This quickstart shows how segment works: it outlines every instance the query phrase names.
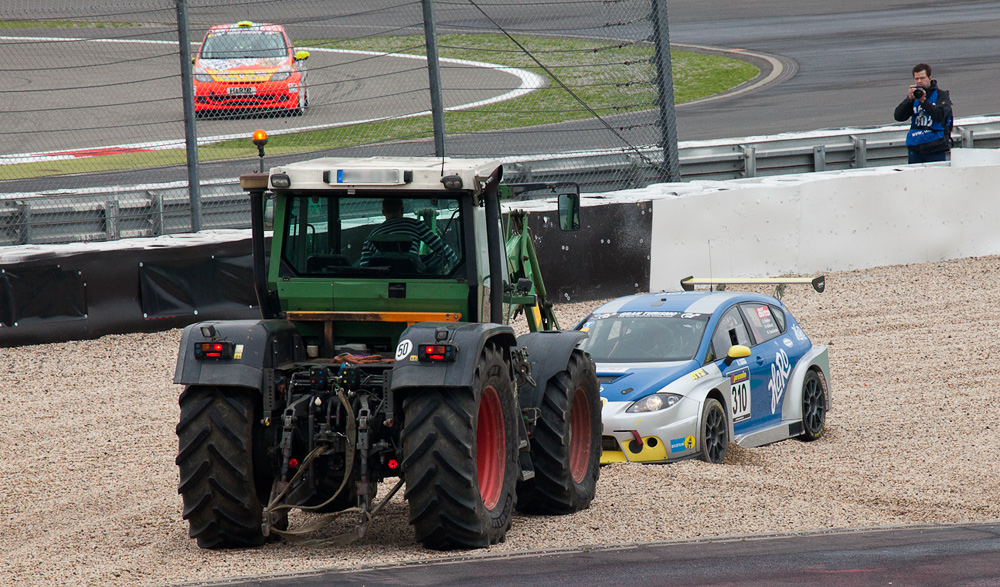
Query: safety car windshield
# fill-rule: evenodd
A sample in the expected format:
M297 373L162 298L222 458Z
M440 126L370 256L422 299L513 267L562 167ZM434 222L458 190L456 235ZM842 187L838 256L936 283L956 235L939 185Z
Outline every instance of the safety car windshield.
M584 347L596 362L610 362L614 363L668 361L686 361L694 358L702 340L710 314L671 312L620 312L617 313L593 315L579 328L589 333Z
M214 34L205 39L201 54L201 59L251 59L282 58L289 54L283 37L280 33L248 30L240 30L219 34Z

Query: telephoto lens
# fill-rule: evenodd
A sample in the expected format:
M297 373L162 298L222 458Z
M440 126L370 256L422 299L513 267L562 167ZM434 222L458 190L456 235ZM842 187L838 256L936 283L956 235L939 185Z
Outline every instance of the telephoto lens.
M917 88L913 90L913 94L914 98L919 100L923 97L925 93L923 89L919 88Z

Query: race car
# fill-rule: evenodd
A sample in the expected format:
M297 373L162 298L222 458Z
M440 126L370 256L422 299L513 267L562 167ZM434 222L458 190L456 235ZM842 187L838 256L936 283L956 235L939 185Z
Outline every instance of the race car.
M308 90L304 62L309 56L308 52L295 50L284 28L279 25L242 21L234 24L220 25L210 28L193 60L194 99L196 116L202 117L210 114L285 113L302 115L308 106Z
M663 463L692 458L721 464L731 441L747 449L790 438L810 441L822 437L830 404L829 361L826 347L812 343L779 297L746 292L722 291L694 291L691 282L681 282L689 291L640 294L619 298L599 306L575 327L590 334L583 344L596 363L603 405L602 462ZM817 291L822 291L822 277L811 280Z

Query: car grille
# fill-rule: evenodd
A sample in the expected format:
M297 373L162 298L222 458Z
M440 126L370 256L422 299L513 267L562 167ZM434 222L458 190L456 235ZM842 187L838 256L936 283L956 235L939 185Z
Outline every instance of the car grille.
M609 436L602 436L601 445L603 451L621 451L621 447L615 437Z
M284 94L257 94L252 96L236 96L212 95L206 97L209 102L216 104L222 104L235 106L246 105L259 105L286 101L290 98Z

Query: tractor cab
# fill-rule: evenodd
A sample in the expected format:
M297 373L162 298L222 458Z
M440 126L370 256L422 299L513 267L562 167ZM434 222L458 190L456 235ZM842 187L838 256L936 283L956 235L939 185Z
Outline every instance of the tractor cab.
M301 330L308 346L324 349L323 356L332 356L343 344L364 345L367 352L386 352L394 348L402 331L413 322L444 321L478 322L491 321L490 283L494 277L505 286L505 304L511 304L510 269L504 247L497 194L502 172L501 162L485 159L460 160L428 158L324 158L272 168L267 185L273 195L273 237L265 287L275 315L305 323ZM563 226L578 226L579 195L575 185L560 184L558 198ZM536 183L529 188L503 191L519 200L558 195ZM491 266L491 248L499 255Z

